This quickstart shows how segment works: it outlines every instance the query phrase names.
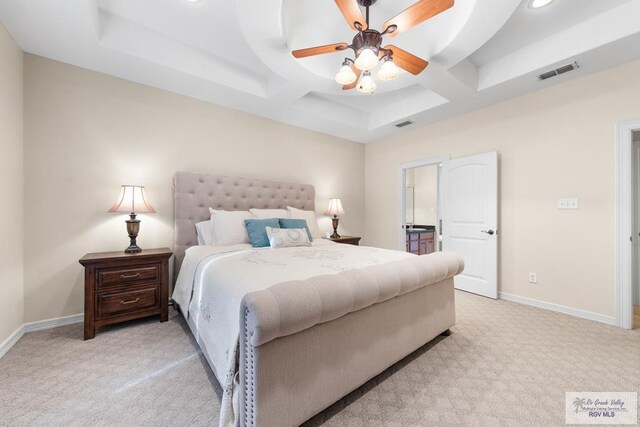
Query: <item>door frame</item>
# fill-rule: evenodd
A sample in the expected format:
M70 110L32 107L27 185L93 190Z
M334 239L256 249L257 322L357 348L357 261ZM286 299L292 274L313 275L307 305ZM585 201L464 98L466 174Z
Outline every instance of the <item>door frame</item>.
M634 250L633 239L639 237L634 235L634 221L635 207L633 165L633 131L640 131L640 119L619 123L616 127L616 269L616 325L622 328L631 329L633 320L633 284Z
M425 166L437 165L446 161L451 160L451 156L447 154L401 164L399 168L399 178L398 182L399 198L398 210L399 214L398 219L398 249L402 251L406 251L406 233L404 228L406 217L405 209L406 205L406 193L405 189L406 183L406 170L408 169ZM438 200L439 198L439 184L438 182Z

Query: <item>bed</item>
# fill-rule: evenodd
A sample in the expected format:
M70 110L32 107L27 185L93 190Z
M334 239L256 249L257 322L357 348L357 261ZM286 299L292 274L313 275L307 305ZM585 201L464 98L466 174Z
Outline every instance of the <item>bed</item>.
M173 298L223 388L220 426L294 426L302 423L450 328L455 320L453 277L463 270L463 261L453 253L439 253L421 257L397 251L337 244L323 239L315 239L311 247L275 249L264 248L256 249L247 244L221 247L197 245L195 223L209 219L209 207L226 210L283 209L289 206L305 210L315 210L315 192L313 186L248 179L177 172L174 182L175 217L174 268L176 280Z

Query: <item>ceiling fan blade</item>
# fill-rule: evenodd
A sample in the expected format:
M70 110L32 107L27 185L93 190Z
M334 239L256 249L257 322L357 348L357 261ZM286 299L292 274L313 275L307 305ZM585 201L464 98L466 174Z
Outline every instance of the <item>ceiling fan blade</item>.
M366 22L366 18L364 17L356 0L335 0L336 4L345 18L349 26L355 31L365 30L369 27ZM356 27L355 22L359 22L361 25L361 29Z
M391 36L394 36L411 28L454 6L454 0L420 0L399 14L392 18L383 25L383 32L393 25L397 27L394 31L387 33Z
M397 47L392 45L389 45L384 47L384 48L392 51L393 55L392 55L395 65L415 75L419 74L429 65L428 61L422 59L412 54Z
M349 85L345 85L343 86L343 90L349 90L354 89L357 85L359 81L361 74L361 70L360 70L353 64L350 65L351 68L355 73L357 77L355 81Z
M303 58L305 57L331 53L345 49L349 46L345 43L337 43L333 44L320 46L292 51L292 55L296 58Z

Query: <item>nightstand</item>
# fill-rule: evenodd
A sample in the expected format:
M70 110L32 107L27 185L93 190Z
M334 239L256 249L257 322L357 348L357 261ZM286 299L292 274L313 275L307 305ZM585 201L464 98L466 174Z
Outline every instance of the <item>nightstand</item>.
M359 246L359 242L361 239L361 237L353 236L341 236L340 238L334 239L327 239L337 243L348 244L352 245Z
M96 328L152 315L160 315L160 322L168 321L168 292L169 282L168 261L173 252L166 248L144 250L138 253L127 254L122 251L114 252L92 253L87 254L78 261L85 267L85 303L84 340L95 338Z

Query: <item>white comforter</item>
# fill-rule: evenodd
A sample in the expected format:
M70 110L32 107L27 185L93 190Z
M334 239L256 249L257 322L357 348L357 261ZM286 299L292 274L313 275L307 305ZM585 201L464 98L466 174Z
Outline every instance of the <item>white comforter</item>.
M224 390L219 426L231 426L236 424L237 418L236 366L240 321L240 307L243 296L251 292L267 288L278 283L294 280L304 280L317 275L337 273L344 271L392 261L413 256L404 252L340 244L320 239L313 242L314 246L276 249L264 248L256 249L247 244L222 247L208 246L197 246L187 249L172 297L179 305L184 315L190 319L197 340L203 348L215 374Z

